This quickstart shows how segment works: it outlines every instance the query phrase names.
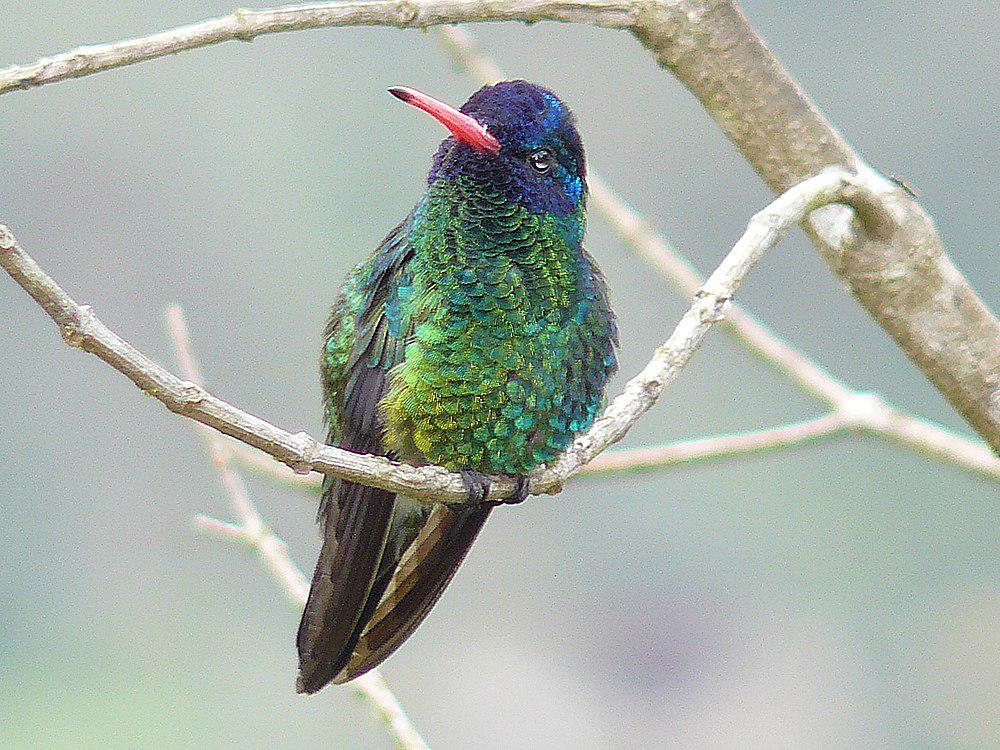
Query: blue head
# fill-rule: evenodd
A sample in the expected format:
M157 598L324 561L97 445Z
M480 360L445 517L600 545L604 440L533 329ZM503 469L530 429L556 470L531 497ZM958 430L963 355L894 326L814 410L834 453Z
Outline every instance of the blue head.
M428 181L467 179L498 190L507 198L536 213L550 213L561 216L581 211L586 195L586 169L584 151L572 111L550 91L540 86L519 80L502 82L479 89L458 111L423 94L407 89L389 89L394 95L429 112L451 130L452 136L444 141L435 155Z

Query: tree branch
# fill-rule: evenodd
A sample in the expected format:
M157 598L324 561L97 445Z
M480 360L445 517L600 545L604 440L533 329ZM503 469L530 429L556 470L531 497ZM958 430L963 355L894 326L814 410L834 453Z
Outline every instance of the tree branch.
M996 451L1000 451L1000 324L949 259L930 219L906 191L880 179L878 192L894 231L878 238L860 228L848 210L834 206L810 216L806 230L833 272L939 390ZM734 0L692 0L677 3L649 2L632 31L658 61L688 87L775 193L835 164L858 174L869 170L857 153L827 121L757 34Z
M267 453L301 473L319 471L402 494L426 502L463 503L467 497L462 475L434 466L415 467L376 456L358 454L320 443L305 433L292 434L220 400L192 381L180 379L131 346L104 325L88 307L80 306L25 253L8 228L0 224L0 264L54 320L67 343L98 356L175 413L188 417ZM559 492L566 480L610 445L621 439L632 425L654 404L665 386L676 377L697 350L711 326L724 317L724 310L746 275L766 251L775 245L813 210L833 202L846 202L884 226L870 181L840 170L830 170L793 187L750 220L747 230L697 294L694 303L664 345L658 348L645 368L625 386L623 393L613 400L587 433L580 435L550 467L533 472L530 488L534 494ZM492 497L507 498L515 491L514 479L495 476Z
M273 575L293 605L300 611L305 605L309 587L304 575L289 557L285 543L272 532L258 515L237 524L226 522L204 515L195 517L195 524L199 529L232 543L247 547L255 552ZM371 706L391 729L401 750L429 750L427 746L379 670L375 669L353 680L350 684Z
M238 9L231 14L141 37L105 44L84 46L25 65L15 65L0 71L0 94L84 76L226 41L251 41L258 36L289 31L363 25L421 28L461 21L532 21L548 20L582 22L610 28L627 29L637 24L644 3L640 1L608 2L601 0L398 0L369 0L371 1L314 3L263 10Z
M733 0L617 0L373 0L369 2L320 3L258 11L247 10L139 38L85 47L0 71L0 94L65 80L230 40L250 41L263 34L337 26L370 25L419 28L456 22L487 21L569 21L631 31L664 68L671 70L695 95L771 187L779 192L831 166L841 166L855 173L869 172L865 164L820 113L762 41ZM877 190L893 229L892 235L874 236L861 230L849 211L833 207L809 219L808 232L833 271L961 414L997 452L1000 447L1000 324L950 261L928 216L904 191L870 172L866 180Z
M603 453L580 470L581 475L599 475L652 470L679 464L767 451L798 445L824 437L846 432L851 428L850 422L837 414L830 414L813 419L764 430L694 439L661 446Z
M309 587L304 575L288 556L286 545L258 517L256 529L249 527L244 523L235 524L204 515L199 515L194 518L196 527L230 543L246 547L254 551L273 575L298 612L304 608L308 595ZM397 742L397 746L403 750L430 750L379 670L374 669L353 680L350 684L370 705L391 730Z
M240 475L230 464L231 455L221 435L201 424L192 422L204 440L212 462L217 468L232 509L240 522L236 523L224 522L202 514L195 518L196 526L232 543L239 544L253 550L279 583L289 600L300 610L305 606L309 590L308 580L291 559L285 544L266 524L250 497L245 483ZM378 669L372 670L350 684L368 702L391 729L402 750L429 750ZM189 381L203 387L204 381L190 342L191 338L180 306L170 306L166 312L166 320L182 375Z
M888 439L906 447L991 479L1000 480L1000 461L985 444L977 444L918 418L909 416L886 404L875 394L858 393L852 403L844 410L787 425L726 435L702 437L645 448L606 451L580 468L579 475L594 476L610 473L651 470L688 463L783 449L851 431ZM227 444L233 458L257 473L286 483L317 490L321 484L320 474L298 474L264 454L237 441Z

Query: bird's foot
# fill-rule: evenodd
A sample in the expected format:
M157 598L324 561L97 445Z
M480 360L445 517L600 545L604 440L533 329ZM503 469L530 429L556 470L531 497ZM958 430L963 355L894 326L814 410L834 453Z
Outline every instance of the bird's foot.
M509 497L497 500L489 500L489 494L492 483L487 475L470 470L465 470L461 473L467 492L466 502L471 505L489 506L494 507L501 505L515 505L524 501L528 497L530 480L527 476L521 475L514 477L516 482L514 494Z
M514 494L502 501L505 504L515 505L523 502L529 494L529 487L530 481L528 477L524 475L519 475L514 477L516 482Z
M496 505L488 499L491 482L488 476L480 472L469 470L460 471L467 493L466 502L470 505Z

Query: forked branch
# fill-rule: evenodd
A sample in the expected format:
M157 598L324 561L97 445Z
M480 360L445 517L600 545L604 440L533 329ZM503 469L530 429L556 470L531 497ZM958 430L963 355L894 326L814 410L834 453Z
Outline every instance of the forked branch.
M237 522L227 522L205 515L196 516L195 522L199 528L231 543L244 546L254 551L279 584L287 597L299 611L304 607L308 596L309 582L290 557L285 543L267 526L250 496L246 485L239 473L232 467L228 447L220 434L199 423L191 422L204 439L210 457L218 472ZM350 683L384 720L403 750L428 750L427 746L379 671L373 670ZM181 372L185 379L200 386L205 384L190 341L190 337L181 308L174 306L167 310L167 324L174 346Z

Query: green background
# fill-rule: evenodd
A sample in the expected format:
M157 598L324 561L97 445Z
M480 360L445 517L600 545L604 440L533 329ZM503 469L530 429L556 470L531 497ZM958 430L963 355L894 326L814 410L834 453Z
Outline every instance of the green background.
M997 485L874 438L845 437L774 454L711 462L638 476L574 481L564 494L496 513L436 611L384 669L414 720L434 748L961 748L998 746L1000 607ZM444 55L433 34L381 28L291 33L223 45L0 98L0 215L42 265L124 337L162 362L174 364L161 313L169 301L184 305L213 392L286 428L321 433L317 359L325 313L341 278L413 206L442 130L384 93L386 85L410 84L458 105L477 86ZM5 276L0 285L0 747L392 747L388 735L350 690L331 688L310 699L293 693L295 614L250 554L191 532L191 517L202 511L227 517L226 498L191 429L94 358L66 348L44 314ZM978 2L748 2L743 8L807 91L875 167L915 184L957 264L994 309L998 306L997 132L996 5ZM583 26L484 26L475 30L509 73L551 86L576 110L592 164L705 271L713 268L769 193L693 98L628 35ZM741 301L840 377L963 432L963 422L837 283L800 233L768 257L743 288ZM628 438L629 446L764 426L818 414L821 407L715 331L702 352ZM0 7L0 66L85 44L143 34L230 11L232 3L5 2ZM587 244L607 272L621 323L623 377L636 372L687 305L595 216ZM253 496L303 568L310 569L319 546L311 496L255 478Z

